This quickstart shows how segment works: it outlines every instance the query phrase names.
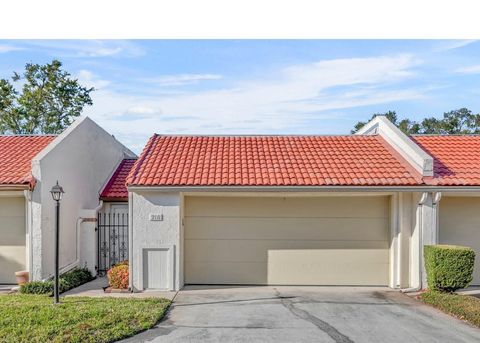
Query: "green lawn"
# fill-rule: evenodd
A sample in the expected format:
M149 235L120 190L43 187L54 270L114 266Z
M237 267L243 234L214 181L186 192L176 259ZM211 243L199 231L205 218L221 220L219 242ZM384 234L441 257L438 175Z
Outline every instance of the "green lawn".
M448 293L443 293L431 291L427 291L421 295L421 299L426 303L431 305L462 320L464 320L480 328L480 299L472 296L460 295Z
M145 299L72 297L62 298L60 305L53 305L51 297L40 295L15 295L0 295L0 342L110 342L133 335L154 325L161 319L166 312L170 304L170 300L154 298Z

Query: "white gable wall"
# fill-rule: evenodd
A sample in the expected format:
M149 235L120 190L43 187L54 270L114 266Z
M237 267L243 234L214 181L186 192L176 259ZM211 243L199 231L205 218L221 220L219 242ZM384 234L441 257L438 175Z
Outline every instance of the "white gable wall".
M82 247L80 243L77 247L77 231L83 227L94 230L94 225L83 225L81 216L85 217L85 209L93 209L98 206L100 191L123 158L134 155L113 137L94 122L87 117L81 117L33 160L33 173L37 181L32 198L32 222L33 240L32 245L33 251L32 272L34 280L49 277L53 273L54 257L54 244L55 204L50 194L50 190L57 180L64 189L65 193L61 201L60 222L60 268L64 267L79 261ZM94 231L87 234L94 235Z
M384 116L377 116L361 128L357 133L359 135L367 135L378 134L388 142L392 148L393 148L404 158L423 176L433 176L433 158L429 155L408 137Z

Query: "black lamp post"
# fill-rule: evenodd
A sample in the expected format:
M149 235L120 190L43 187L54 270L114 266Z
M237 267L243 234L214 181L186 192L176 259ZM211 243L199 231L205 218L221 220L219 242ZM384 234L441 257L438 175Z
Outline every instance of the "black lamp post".
M64 192L62 187L58 184L58 180L55 186L53 186L50 192L51 192L53 200L56 201L55 212L56 212L55 231L55 254L54 287L54 303L57 304L59 303L59 217L60 201Z

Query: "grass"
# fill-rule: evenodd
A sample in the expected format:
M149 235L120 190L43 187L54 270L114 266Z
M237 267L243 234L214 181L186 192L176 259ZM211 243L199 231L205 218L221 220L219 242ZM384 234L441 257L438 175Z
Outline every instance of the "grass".
M155 325L165 314L170 304L170 300L159 298L140 299L122 298L105 298L71 297L61 298L61 305L52 305L52 298L44 295L26 295L17 294L0 296L0 342L110 342L134 335Z
M435 307L446 313L450 314L459 319L466 321L475 326L480 327L480 299L471 296L459 295L452 293L443 293L432 291L427 291L421 295L421 299L426 303Z

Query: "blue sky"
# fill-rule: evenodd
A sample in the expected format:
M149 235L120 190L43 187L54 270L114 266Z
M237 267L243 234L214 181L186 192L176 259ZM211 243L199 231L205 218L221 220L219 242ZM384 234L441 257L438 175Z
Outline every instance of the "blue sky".
M0 40L0 78L10 77L13 71L21 71L26 62L45 63L55 58L63 62L65 68L83 84L97 89L93 94L94 105L85 109L85 113L138 153L152 133L172 134L346 134L358 120L364 120L374 113L396 110L401 118L421 119L426 116L441 116L444 112L465 106L476 112L480 112L480 41L425 40L164 40L106 41L80 40L48 41Z

